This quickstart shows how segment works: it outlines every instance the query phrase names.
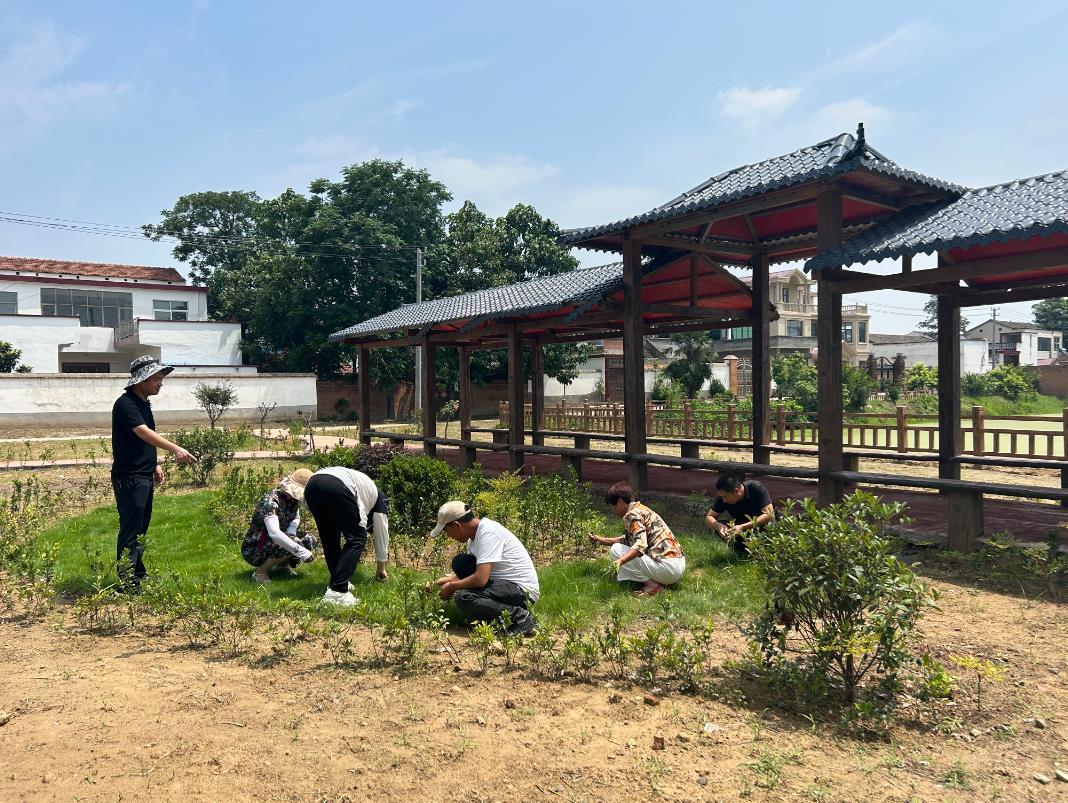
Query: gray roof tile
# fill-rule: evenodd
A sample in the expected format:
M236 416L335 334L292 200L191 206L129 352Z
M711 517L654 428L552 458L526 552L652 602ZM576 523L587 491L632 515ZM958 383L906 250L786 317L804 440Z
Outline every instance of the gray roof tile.
M1057 233L1068 233L1068 170L969 191L956 200L940 202L904 211L852 237L842 245L807 261L806 270L858 264L906 255L1020 240Z
M901 167L869 146L864 139L845 133L788 154L740 167L711 178L659 207L642 214L604 225L573 229L562 232L558 239L561 244L576 244L597 237L621 232L632 227L718 206L733 201L863 168L879 173L955 194L963 192L963 187L918 173Z

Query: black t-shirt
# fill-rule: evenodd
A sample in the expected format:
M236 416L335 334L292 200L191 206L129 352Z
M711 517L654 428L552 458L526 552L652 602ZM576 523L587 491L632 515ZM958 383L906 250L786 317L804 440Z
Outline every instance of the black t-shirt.
M154 430L155 426L151 406L147 400L143 400L131 390L127 390L113 405L112 416L112 439L113 457L112 476L120 477L131 476L152 476L157 464L157 449L140 438L133 432L134 428L143 424Z
M717 513L729 512L735 523L744 523L760 515L765 507L773 502L769 492L759 481L752 480L743 482L745 493L742 499L736 504L727 504L722 498L718 497L713 501L711 509Z

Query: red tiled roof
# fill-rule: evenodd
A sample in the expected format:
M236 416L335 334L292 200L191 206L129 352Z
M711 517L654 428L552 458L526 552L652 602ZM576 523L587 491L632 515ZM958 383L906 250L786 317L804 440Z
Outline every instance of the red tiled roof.
M128 279L151 280L185 284L185 279L176 269L146 266L72 261L0 256L0 270L36 273L62 274L76 276L89 276Z

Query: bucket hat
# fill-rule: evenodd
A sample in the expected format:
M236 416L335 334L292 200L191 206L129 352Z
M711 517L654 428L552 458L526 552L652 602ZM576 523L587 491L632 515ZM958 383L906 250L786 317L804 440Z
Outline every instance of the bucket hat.
M151 355L143 355L133 360L130 365L131 378L126 383L125 388L129 388L146 380L157 373L161 373L165 376L172 372L174 368L163 364L156 358Z

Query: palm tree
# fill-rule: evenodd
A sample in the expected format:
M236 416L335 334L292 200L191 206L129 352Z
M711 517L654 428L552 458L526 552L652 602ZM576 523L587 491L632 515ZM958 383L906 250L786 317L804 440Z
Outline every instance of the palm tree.
M706 332L673 333L670 338L674 348L675 361L668 365L665 372L670 378L680 383L685 389L688 397L695 398L703 384L711 378L713 372L711 364L717 353L715 347Z

